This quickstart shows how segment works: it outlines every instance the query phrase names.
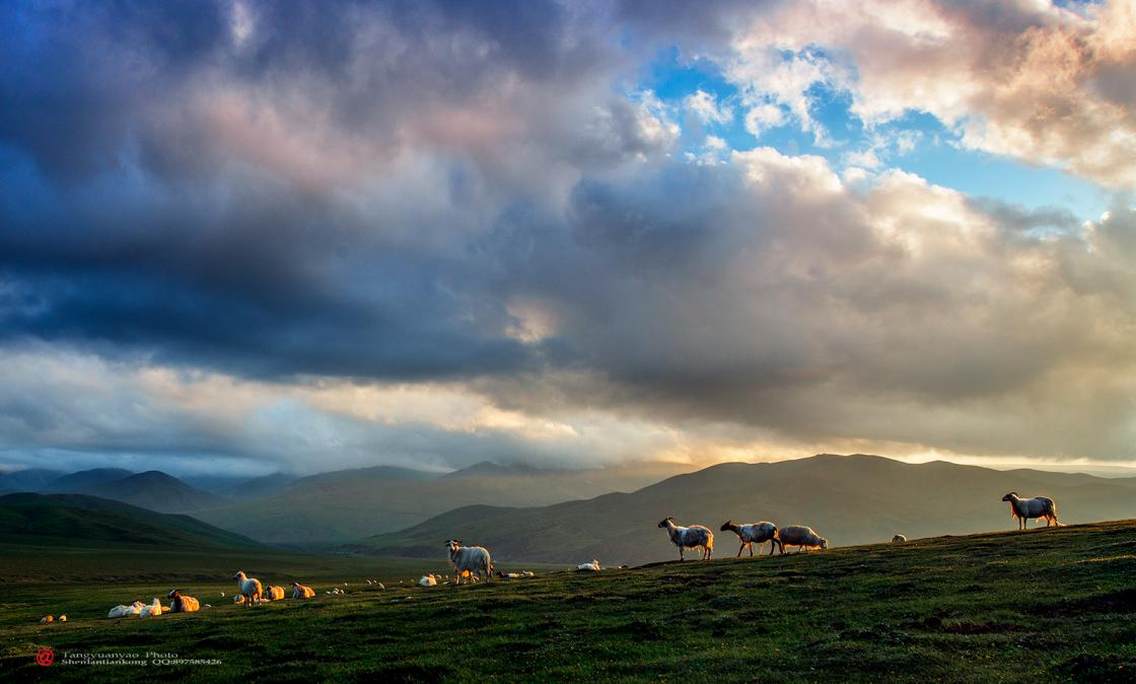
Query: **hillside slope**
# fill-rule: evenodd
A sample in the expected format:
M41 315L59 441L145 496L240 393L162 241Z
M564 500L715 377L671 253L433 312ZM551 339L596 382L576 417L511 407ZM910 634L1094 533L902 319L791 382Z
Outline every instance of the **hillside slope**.
M124 544L160 546L164 548L248 548L261 546L251 540L184 515L163 514L118 502L85 495L69 494L45 495L30 493L19 493L0 496L0 543L42 546L111 547Z
M1136 520L1056 529L931 539L900 545L885 544L771 558L678 563L602 573L540 572L532 579L462 587L357 587L353 577L346 595L275 603L251 611L220 604L197 614L115 622L104 619L106 607L131 595L152 596L169 584L140 586L94 585L8 587L0 612L0 676L19 680L43 677L34 660L37 645L50 644L57 652L144 651L173 652L219 661L203 675L201 666L167 666L161 670L171 678L235 681L738 681L971 682L1130 681L1136 668ZM87 682L121 679L118 667L55 667L51 679ZM66 625L39 626L36 617L66 606L72 621ZM182 588L202 596L214 594L218 586L190 583Z
M308 544L333 544L354 541L376 532L391 531L418 524L439 513L462 506L490 503L507 506L535 506L590 497L613 491L631 491L690 468L673 464L645 464L616 468L581 470L548 470L481 463L445 476L404 469L382 467L327 473L298 480L277 494L194 512L195 517L269 543Z
M716 533L717 555L733 555L738 548L734 534L717 532L724 520L747 521L770 520L782 526L797 523L810 525L837 546L890 540L895 532L911 538L1013 528L1007 505L999 500L1010 489L1026 495L1045 494L1056 499L1062 520L1069 523L1136 516L1136 481L1024 470L1007 472L941 462L913 465L875 456L822 456L768 464L724 464L672 478L629 494L615 494L539 508L468 507L450 511L409 529L368 538L354 548L388 555L422 557L437 555L439 543L453 536L487 546L500 558L570 563L596 558L608 564L636 563L673 559L677 553L657 524L663 516L674 515L681 524L702 523Z

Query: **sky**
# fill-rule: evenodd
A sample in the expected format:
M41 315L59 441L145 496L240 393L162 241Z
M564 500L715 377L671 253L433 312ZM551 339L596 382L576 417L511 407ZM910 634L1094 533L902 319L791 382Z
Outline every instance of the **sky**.
M778 460L827 451L995 465L1136 465L1136 1L868 0L521 2L259 2L245 0L0 3L0 330L0 466L161 468L176 473L309 473L383 463L446 470L485 460L576 468L645 460L701 463Z

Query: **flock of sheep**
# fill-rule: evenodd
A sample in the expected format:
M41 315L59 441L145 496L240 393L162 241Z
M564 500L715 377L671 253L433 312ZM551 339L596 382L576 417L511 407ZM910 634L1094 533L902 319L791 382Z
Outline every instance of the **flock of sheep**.
M728 520L719 527L722 532L733 531L740 541L737 558L748 548L750 556L754 556L753 545L770 542L769 556L777 549L784 555L786 546L796 546L799 553L805 549L828 549L828 541L809 527L796 525L780 528L768 521L741 524ZM456 583L492 580L495 568L488 550L480 546L464 546L460 539L449 539L446 544ZM710 560L714 547L714 533L703 525L679 526L673 517L668 516L658 523L679 551L680 561L685 560L686 549L699 549L702 560ZM167 612L198 612L203 605L197 598L183 594L176 588L169 592L170 605L166 608L156 596L149 605L136 600L132 604L116 606L109 611L108 618L117 618L130 616L151 617ZM1015 492L1009 492L1001 499L1010 505L1011 516L1019 521L1019 529L1027 529L1029 519L1044 519L1047 526L1060 526L1055 502L1049 497L1022 498ZM265 602L283 600L286 593L283 586L267 585L239 570L232 578L237 581L238 591L233 598L235 603L251 607ZM316 596L315 590L298 582L292 582L291 599L310 599ZM535 576L533 572L505 573L497 571L496 576L503 579L516 579ZM418 583L422 586L436 586L444 574L422 576ZM576 566L579 571L599 572L601 568L598 559ZM897 534L892 539L893 543L907 542L905 535ZM384 584L368 579L366 583L385 590ZM57 620L49 615L40 620L44 625ZM337 587L325 593L340 594L346 593ZM62 614L57 621L64 622L68 619Z

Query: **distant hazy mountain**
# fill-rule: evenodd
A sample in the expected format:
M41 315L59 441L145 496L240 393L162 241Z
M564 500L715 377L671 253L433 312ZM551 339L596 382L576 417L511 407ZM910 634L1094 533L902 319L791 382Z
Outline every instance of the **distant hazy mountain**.
M39 491L62 475L62 471L38 468L30 468L16 471L0 473L0 492L8 491L15 492L32 492Z
M409 529L368 538L358 547L389 555L438 557L441 542L453 536L486 546L503 559L572 563L596 558L607 564L638 563L675 558L677 553L657 523L670 514L682 524L702 523L715 531L717 555L734 555L738 547L734 534L717 530L727 518L740 522L770 520L780 525L809 524L836 546L889 541L896 532L914 537L1012 529L1008 505L999 499L1013 489L1026 496L1045 495L1055 498L1062 521L1070 523L1136 517L1136 479L1114 479L1027 470L1003 471L938 462L914 466L878 456L824 456L767 464L724 464L671 478L629 494L610 494L589 500L526 508L471 506L449 511Z
M532 506L589 497L612 491L630 491L690 468L672 464L641 464L617 468L585 470L545 470L522 466L504 466L483 463L446 475L389 467L382 467L333 472L299 479L277 494L194 512L196 517L266 542L298 544L332 544L353 541L374 533L401 529L423 521L448 509L475 504Z
M62 492L84 492L99 486L134 475L134 471L118 468L98 468L74 472L61 476L48 483L43 491Z
M180 479L187 484L198 489L229 498L252 498L275 493L285 488L298 479L295 475L280 473L253 477L221 475L216 474L212 475L185 476Z
M168 513L183 513L221 505L228 500L219 496L192 487L179 479L160 471L147 471L85 488L81 492L153 510Z
M45 546L63 545L80 547L111 546L125 544L160 545L163 549L178 548L246 548L260 546L251 540L183 515L168 515L97 497L73 494L51 494L20 493L0 496L0 542Z

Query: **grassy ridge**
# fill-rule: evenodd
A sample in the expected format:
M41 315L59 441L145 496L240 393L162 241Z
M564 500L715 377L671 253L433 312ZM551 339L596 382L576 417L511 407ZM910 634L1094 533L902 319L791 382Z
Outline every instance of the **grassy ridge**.
M1136 658L1136 520L1038 531L927 539L906 544L843 548L821 554L659 565L592 576L568 572L547 573L535 579L467 587L365 589L301 604L289 602L247 611L228 605L197 615L113 622L100 617L124 595L121 587L54 587L49 595L74 607L67 625L4 624L0 674L35 678L46 675L30 659L39 644L65 651L173 651L184 657L223 659L222 666L177 667L162 673L198 680L242 677L254 682L320 679L410 681L503 679L509 681L664 679L786 680L1017 681L1039 678L1132 681ZM120 668L53 667L50 678L87 681L122 677ZM49 593L46 588L17 584L14 601L34 602Z

